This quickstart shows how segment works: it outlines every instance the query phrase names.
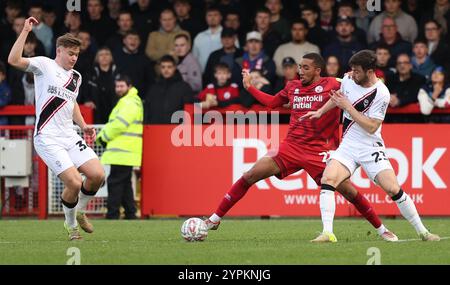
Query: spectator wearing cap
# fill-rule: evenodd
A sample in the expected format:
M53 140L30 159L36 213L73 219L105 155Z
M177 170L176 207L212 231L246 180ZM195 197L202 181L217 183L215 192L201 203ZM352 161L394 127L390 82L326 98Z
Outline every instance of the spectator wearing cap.
M306 37L308 33L308 25L306 21L302 19L298 19L292 22L291 29L291 36L292 40L288 43L280 45L275 52L273 60L274 59L277 69L276 69L278 77L283 75L282 62L284 58L289 57L296 59L301 59L305 54L313 52L314 53L320 53L319 48L315 45L307 41Z
M398 27L398 31L401 35L403 39L411 43L417 38L418 32L417 24L413 17L404 12L401 8L401 0L384 0L384 11L375 17L372 21L370 25L368 36L368 42L372 43L379 40L382 31L383 21L386 17L394 18L395 22Z
M202 25L200 21L196 17L192 17L191 12L192 7L189 0L175 0L173 3L173 8L175 12L179 26L184 30L190 33L191 38L195 38L198 33L202 30Z
M355 15L355 22L357 27L361 29L367 34L369 30L370 24L372 20L376 15L374 11L368 11L367 8L367 4L368 0L357 0L356 3L357 3L358 7L355 12L354 17Z
M281 0L266 0L265 5L269 10L271 14L270 17L271 28L278 33L281 37L282 42L286 42L289 40L291 31L290 30L290 25L286 18L281 14L281 13L283 9L283 5Z
M104 7L102 0L88 0L87 5L87 18L83 21L83 25L100 46L105 45L108 38L112 36L117 26L115 22L104 14L103 15Z
M307 40L312 43L318 46L322 50L330 43L329 37L330 39L329 33L322 28L318 23L318 12L316 8L312 6L304 6L301 13L303 19L307 20L308 25L308 29Z
M391 94L390 103L390 107L399 107L407 105L413 103L417 103L417 95L422 85L426 83L425 77L412 71L412 66L410 56L407 54L400 54L396 60L396 72L390 76L387 77L386 84Z
M221 40L221 34L223 27L221 26L222 16L220 10L215 6L210 6L206 12L206 20L208 27L208 29L199 33L194 39L193 52L194 56L198 59L203 72L205 71L208 58L212 52L221 48L222 47Z
M190 40L190 36L188 32L181 29L176 21L175 13L170 9L164 9L160 14L160 28L158 31L154 31L149 34L145 50L147 57L156 62L163 56L172 52L174 47L174 39L177 35L182 34L186 34Z
M267 55L263 49L262 34L256 31L252 31L247 34L246 40L246 52L244 52L243 56L236 59L236 64L234 67L233 71L235 78L240 75L242 69L247 69L251 71L256 70L260 71L262 76L268 79L270 83L275 83L276 77L276 66L273 60ZM242 83L241 81L238 83Z
M414 41L413 52L413 56L411 60L413 68L413 71L422 75L428 80L430 79L432 71L435 69L436 65L428 54L428 48L426 40L422 39L417 39Z
M219 63L224 63L229 66L230 70L234 70L235 60L243 55L243 51L241 49L237 48L235 44L237 39L235 30L230 28L224 28L221 33L221 38L222 48L215 51L211 53L208 59L205 70L203 74L203 80L204 84L214 81L214 67ZM241 82L241 77L240 73L233 73L231 81L236 82Z
M421 113L425 115L430 115L434 107L443 108L450 108L450 86L448 73L446 73L443 67L439 66L434 69L432 73L430 82L426 84L419 90L418 99L420 107Z
M389 66L395 66L396 59L399 54L405 53L411 55L412 51L412 46L410 42L404 40L400 34L397 29L397 25L394 19L386 16L382 23L382 31L380 39L370 45L370 49L375 50L377 46L382 45L387 45L390 51L391 55L389 62Z
M363 44L359 42L353 34L354 30L354 25L350 18L346 17L338 17L336 24L336 39L323 50L323 56L326 57L333 55L337 57L342 64L344 72L348 70L348 62L352 55L366 47Z
M358 27L356 23L354 7L352 3L350 2L342 2L338 5L337 16L340 17L346 17L350 18L353 23L353 25L355 29L354 34L359 42L360 42L365 46L367 46L367 33L363 30Z
M274 94L280 91L285 87L288 82L293 80L297 80L299 79L297 63L296 62L293 57L284 57L282 61L282 76L278 78L273 90Z
M437 21L432 19L425 22L425 37L427 41L428 49L428 53L431 57L434 62L442 64L446 70L450 70L450 52L449 54L450 47L448 43L442 36L442 32L441 25Z
M271 16L270 10L265 7L262 7L256 11L255 19L255 23L254 30L259 32L262 36L264 49L265 53L272 58L275 51L282 42L281 36L276 31L271 28L270 19L270 14Z
M188 36L184 34L179 34L181 35L176 36L174 42L174 53L178 61L177 68L182 77L185 82L189 84L192 90L196 93L202 90L202 74L200 65L198 61L194 56L191 51L191 45Z

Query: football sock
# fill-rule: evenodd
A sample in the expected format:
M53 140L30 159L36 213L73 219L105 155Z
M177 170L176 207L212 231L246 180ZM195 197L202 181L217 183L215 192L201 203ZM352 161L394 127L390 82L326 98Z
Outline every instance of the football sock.
M391 197L393 201L395 201L402 215L415 229L418 234L423 233L428 231L423 224L417 211L413 201L411 199L407 193L406 194L401 188L398 193L392 197Z
M386 228L382 223L381 226L378 228L376 228L378 235L382 235L385 231L386 232L387 229Z
M76 208L77 208L78 211L83 212L85 211L88 203L91 199L95 196L96 192L88 192L84 187L84 183L82 183L81 189L79 195L79 201Z
M64 201L61 197L61 201L63 205L63 210L65 215L65 219L67 224L70 228L73 228L77 226L76 215L76 206L78 202L78 199L75 203L71 203Z
M229 192L225 195L215 213L211 216L210 220L214 222L220 221L220 218L224 216L234 205L236 203L246 194L251 185L247 183L247 181L242 177L233 184Z
M381 227L382 223L375 211L366 198L358 192L356 196L351 202L359 212L359 213L367 219L373 226L373 227L377 229Z
M321 215L323 226L323 232L333 233L333 222L335 211L335 197L334 195L335 187L327 184L321 184L320 201L320 207Z

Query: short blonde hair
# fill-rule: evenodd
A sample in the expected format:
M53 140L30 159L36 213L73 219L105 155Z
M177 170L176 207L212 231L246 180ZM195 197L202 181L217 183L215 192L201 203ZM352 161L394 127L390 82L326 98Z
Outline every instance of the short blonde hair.
M81 40L79 39L75 36L69 33L67 33L57 38L56 45L57 48L61 46L64 47L68 48L69 47L80 47L81 45Z

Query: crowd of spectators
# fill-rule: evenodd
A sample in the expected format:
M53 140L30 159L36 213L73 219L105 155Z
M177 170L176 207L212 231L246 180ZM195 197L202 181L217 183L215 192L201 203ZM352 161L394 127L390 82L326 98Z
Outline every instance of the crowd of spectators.
M5 105L34 105L34 90L33 75L16 70L5 64L10 50L22 28L26 17L32 16L40 21L26 40L23 56L55 56L55 42L57 37L65 33L73 33L83 42L76 68L82 75L84 81L77 101L94 109L94 122L101 124L106 123L110 112L118 99L114 96L114 80L121 75L129 75L145 104L145 123L170 123L172 113L183 108L185 103L200 102L203 109L218 108L232 104L241 104L247 108L259 103L242 87L241 74L242 68L251 69L256 87L268 93L275 94L289 81L298 78L297 65L304 54L312 52L320 53L326 60L325 76L341 77L349 69L348 60L354 53L367 48L374 50L377 56L377 76L385 82L391 92L390 107L395 108L418 102L423 116L431 114L433 108L450 108L450 86L448 73L450 69L450 0L421 1L417 0L381 0L381 11L367 10L367 0L259 0L255 1L233 0L82 0L81 11L67 11L66 1L5 0L0 2L0 108ZM0 124L34 124L33 117L0 117Z

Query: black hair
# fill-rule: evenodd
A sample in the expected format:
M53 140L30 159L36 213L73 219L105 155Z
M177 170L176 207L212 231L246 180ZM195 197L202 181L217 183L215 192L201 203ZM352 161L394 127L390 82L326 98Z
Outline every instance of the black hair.
M125 82L127 86L131 86L132 85L132 81L130 77L127 75L119 75L115 80L115 82L121 81Z
M362 71L367 71L370 69L375 70L376 68L376 55L374 51L365 49L358 52L353 55L350 59L348 64L350 67L355 66L360 66L364 70Z
M301 24L303 25L305 29L309 29L309 26L306 20L302 18L297 18L293 20L291 26L292 27L296 24Z
M229 66L228 65L228 64L221 62L220 62L215 65L214 66L214 73L218 72L216 71L220 69L225 69L229 71L230 73L231 71L231 70Z
M326 65L325 61L321 55L317 53L308 53L303 56L303 58L304 58L312 60L314 64L316 67L321 69L321 71L325 71L325 67Z
M0 63L0 73L4 73L2 74L6 75L6 66L1 60Z
M172 64L176 66L176 62L173 56L169 55L165 55L161 57L159 61L159 65L160 64L164 62L171 62Z

